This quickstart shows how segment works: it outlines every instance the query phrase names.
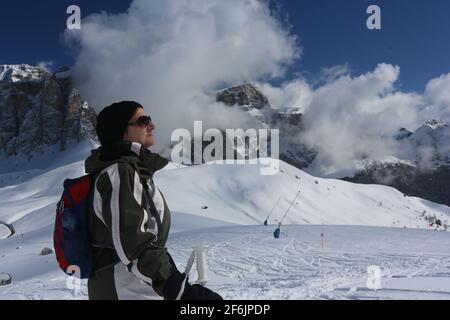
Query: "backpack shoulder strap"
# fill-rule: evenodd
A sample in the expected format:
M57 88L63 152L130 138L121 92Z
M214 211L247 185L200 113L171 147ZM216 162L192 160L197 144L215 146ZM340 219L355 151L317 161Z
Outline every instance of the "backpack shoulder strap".
M162 224L160 216L154 204L152 195L148 187L147 181L146 180L141 178L141 182L147 195L148 199L148 209L149 211L155 219L158 226L158 231L161 231L162 229Z

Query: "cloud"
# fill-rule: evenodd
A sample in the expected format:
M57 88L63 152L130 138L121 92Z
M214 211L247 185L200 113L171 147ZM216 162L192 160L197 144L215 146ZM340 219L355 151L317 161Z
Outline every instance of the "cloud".
M237 108L231 108L215 101L215 89L247 82L254 82L268 98L273 108L298 108L304 113L305 130L297 139L318 151L313 173L322 175L332 171L345 170L353 166L353 160L367 157L377 159L392 155L401 157L405 152L394 138L399 128L404 127L412 131L429 118L448 119L450 107L450 74L430 80L423 94L399 91L395 86L400 76L400 67L382 62L372 70L360 75L350 75L349 64L326 67L312 81L302 77L274 86L270 84L271 80L282 77L289 66L301 58L302 50L295 35L269 9L266 1L250 0L190 0L134 0L125 14L93 14L83 19L81 30L66 30L65 39L76 55L76 63L72 69L76 83L82 94L97 111L113 102L123 100L136 100L143 104L156 123L157 146L153 149L158 152L168 143L171 132L177 128L192 129L194 120L204 120L204 127L233 128L257 127L254 119Z
M321 85L315 86L302 79L298 79L288 83L284 83L279 87L274 87L267 83L259 85L265 93L279 103L288 106L301 105L304 116L304 131L296 138L319 153L309 172L319 175L326 175L330 173L351 172L355 167L354 160L367 158L381 160L389 156L397 156L401 158L405 153L411 151L402 148L398 141L394 138L399 129L403 127L414 130L427 118L427 114L422 112L426 105L422 95L415 93L406 93L397 90L395 86L400 74L400 67L380 62L374 70L361 75L352 77L348 73L349 68L345 65L323 69L320 76L327 81L320 81Z
M378 159L385 156L395 154L397 143L393 137L400 127L410 128L418 125L417 111L422 101L420 96L409 93L395 92L394 84L399 77L400 67L382 63L377 66L374 71L353 78L349 76L343 76L330 83L318 88L314 93L311 103L304 115L305 126L306 130L303 139L307 145L319 151L317 162L319 166L318 171L323 170L319 167L328 167L342 169L352 165L352 160L366 158Z
M428 119L445 120L450 119L450 73L429 81L423 94L412 92L402 92L395 87L400 75L400 67L380 62L374 70L355 77L348 75L349 65L342 65L323 69L319 77L327 81L307 81L302 77L276 87L264 82L257 85L277 105L288 107L300 105L303 113L304 131L295 139L318 151L317 157L309 170L312 174L323 175L332 174L338 176L342 173L352 173L356 167L355 160L365 159L384 160L392 156L402 159L418 159L424 167L430 158L431 150L427 147L419 147L397 141L395 137L401 127L414 131Z
M126 13L119 14L95 13L83 19L81 30L67 30L64 35L68 45L77 50L73 73L78 87L83 95L97 111L113 102L129 99L141 102L156 121L158 140L164 144L174 128L192 128L194 120L203 120L213 127L228 127L245 126L249 118L239 112L214 101L214 96L210 94L217 88L244 82L275 78L283 75L287 66L300 57L301 51L296 39L271 13L266 2L254 0L197 0L193 1L173 0L134 0Z
M51 72L52 68L54 64L54 62L52 61L40 61L36 63L36 65L37 67L44 70L48 72Z
M433 79L429 81L426 87L425 95L430 101L430 102L440 106L444 106L445 107L450 108L450 73L442 75L438 78Z
M347 64L331 66L332 67L326 67L322 68L319 78L316 82L318 84L323 84L330 83L336 80L340 77L346 75L350 74L350 68L348 62Z
M424 113L428 113L430 118L442 118L442 113L446 119L450 118L450 73L448 74L444 74L437 78L430 80L426 86L424 96L428 103L427 107L423 111Z
M310 85L303 79L297 79L289 82L285 82L279 87L275 87L267 83L257 83L256 85L261 92L267 97L272 108L294 108L300 111L304 111L311 102L312 96L312 89Z

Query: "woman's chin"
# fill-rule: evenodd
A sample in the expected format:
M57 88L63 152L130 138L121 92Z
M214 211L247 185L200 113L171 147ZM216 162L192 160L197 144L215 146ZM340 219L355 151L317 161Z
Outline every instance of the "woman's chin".
M147 138L144 143L145 144L143 144L145 148L147 148L155 144L155 140L153 136L149 137L147 137Z

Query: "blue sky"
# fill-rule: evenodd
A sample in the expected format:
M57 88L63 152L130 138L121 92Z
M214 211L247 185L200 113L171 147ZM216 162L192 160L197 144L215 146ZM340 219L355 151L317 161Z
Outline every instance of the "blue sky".
M325 67L347 64L352 74L358 74L373 70L379 61L399 65L401 69L399 85L402 90L422 92L428 80L450 72L450 1L446 0L314 0L278 0L271 2L279 7L282 15L288 15L292 28L291 32L297 35L303 50L302 58L290 68L287 78L293 77L298 72L314 77ZM0 64L11 63L28 63L33 64L39 61L53 61L56 67L63 64L72 64L73 60L70 54L60 41L61 34L64 30L67 16L65 12L68 5L77 3L81 8L82 16L102 10L115 13L127 11L130 0L36 1L17 0L2 4L0 15ZM366 9L371 3L381 6L382 20L382 30L367 30L366 25Z

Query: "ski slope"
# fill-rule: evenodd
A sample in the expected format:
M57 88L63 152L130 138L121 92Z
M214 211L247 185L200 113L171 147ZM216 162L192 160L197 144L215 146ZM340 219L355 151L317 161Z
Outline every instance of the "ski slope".
M168 247L180 270L184 270L192 246L207 245L208 276L209 280L207 285L227 299L450 299L450 238L447 232L379 227L345 226L291 225L282 227L281 239L273 239L273 226L245 226L205 227L195 230L173 232L168 243ZM39 256L38 252L50 243L48 235L52 228L45 228L39 232L33 232L22 237L15 237L4 240L0 262L0 269L12 274L14 281L12 285L0 286L0 299L87 299L87 290L83 281L79 290L67 289L67 278L56 267L53 255ZM381 271L381 287L377 290L369 290L366 283L368 278L367 266L377 265ZM194 269L190 277L192 282L198 278ZM324 247L321 246L320 233L324 233Z
M387 226L430 229L429 224L425 217L435 216L445 222L449 222L450 208L419 198L406 196L397 190L388 186L354 184L339 180L314 177L280 160L280 172L275 175L260 175L260 165L208 164L171 170L163 170L157 173L155 180L158 186L164 194L171 209L197 216L210 217L231 223L248 225L261 224L273 208L273 211L268 221L274 223L281 220L300 189L300 194L290 209L283 224L321 224Z
M408 229L398 229L382 227L345 226L291 225L282 227L281 238L275 239L272 235L274 227L254 226L224 227L211 230L206 229L195 232L178 233L172 236L169 247L174 249L176 262L184 266L187 260L190 245L204 245L210 247L207 256L209 263L210 286L229 299L450 299L450 238L448 233ZM381 287L377 290L368 290L367 285L368 275L367 266L379 266L381 273ZM197 279L195 272L191 276L193 280ZM321 240L322 232L324 236L323 248Z
M257 165L206 164L192 167L185 167L172 164L155 175L155 181L165 196L173 217L168 247L180 269L184 267L193 245L205 244L210 247L207 253L210 282L207 284L229 299L382 299L450 298L450 233L429 226L426 217L434 216L448 222L450 208L414 197L408 197L389 187L374 185L359 185L337 180L316 178L280 161L280 173L272 176L262 176ZM52 247L52 233L55 205L61 193L63 179L84 174L84 162L93 144L85 142L63 153L50 150L29 163L22 159L2 161L0 196L0 222L14 227L15 233L10 238L8 229L0 223L0 272L12 274L13 284L0 287L0 299L87 299L85 290L72 290L67 287L67 278L57 267L54 255L38 255L44 247ZM368 265L378 265L382 272L382 289L375 291L367 289L366 284ZM274 224L281 219L299 189L300 194L283 222L281 239L273 239ZM273 207L268 227L261 225ZM320 233L324 233L324 248L321 247Z

